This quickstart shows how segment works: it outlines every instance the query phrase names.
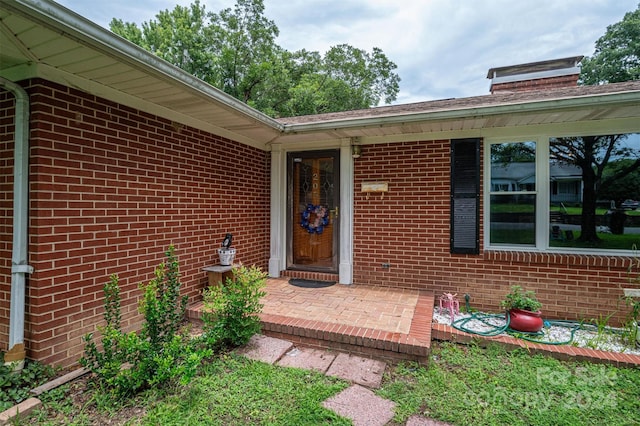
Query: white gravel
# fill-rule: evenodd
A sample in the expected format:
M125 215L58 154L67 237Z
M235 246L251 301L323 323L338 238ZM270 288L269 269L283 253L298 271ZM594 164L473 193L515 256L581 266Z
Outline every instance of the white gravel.
M628 354L640 355L640 348L627 345L621 339L619 335L614 332L602 332L598 333L597 329L579 329L574 334L573 340L569 344L574 346ZM553 325L543 328L544 336L535 337L543 342L555 342L568 341L571 337L571 328L562 326ZM434 307L433 322L451 325L451 317L447 309L443 309L441 313L439 307ZM467 322L464 326L471 331L484 332L490 332L494 329L477 320L474 319ZM498 317L490 318L487 322L496 327L504 327L506 322L504 317ZM460 314L454 316L454 322L464 318L468 318L472 315L461 312Z

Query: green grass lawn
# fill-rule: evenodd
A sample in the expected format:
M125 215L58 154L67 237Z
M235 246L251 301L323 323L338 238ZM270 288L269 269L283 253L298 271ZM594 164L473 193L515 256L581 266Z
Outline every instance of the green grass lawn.
M491 205L491 213L528 213L533 214L535 210L533 205L529 204L496 204ZM552 212L558 212L574 216L580 216L582 213L582 207L567 207L563 208L559 206L550 206L549 210ZM596 216L604 216L610 209L598 207L596 210ZM625 213L629 216L640 216L640 209L635 210L625 210Z
M549 244L553 247L577 247L586 248L609 249L632 250L634 246L640 246L640 234L621 234L619 235L607 233L599 233L597 234L601 241L600 243L589 245L575 241L580 235L580 231L574 231L574 241L560 240L551 240Z
M401 425L414 413L461 425L638 425L640 409L640 369L622 369L611 366L586 363L563 362L540 355L532 355L521 349L510 352L495 346L484 349L477 346L466 346L444 343L433 348L431 364L427 367L410 364L401 364L391 372L378 394L397 403L395 420Z
M582 214L582 207L567 207L563 208L559 206L551 206L549 211L554 211L564 213L569 215L573 215L578 216ZM596 215L601 216L605 215L609 210L608 208L604 208L598 207L596 210ZM640 216L640 209L635 210L625 210L625 213L629 216Z
M401 425L412 415L422 415L460 425L581 425L593 424L620 425L637 425L640 411L640 369L627 369L587 363L562 362L540 355L531 355L524 350L508 351L498 347L483 348L445 343L435 343L429 366L406 363L388 367L381 389L376 391L377 395L397 402L394 424ZM124 401L115 401L98 389L66 385L52 396L42 396L46 407L19 424L62 425L124 424L132 425L347 425L351 422L322 407L322 402L348 386L346 382L310 371L274 366L232 355L221 355L202 367L200 374L191 383L149 390Z
M318 373L297 369L291 369L276 367L237 356L229 356L205 367L203 374L186 387L153 405L139 424L148 425L302 425L328 424L347 425L351 423L321 406L321 402L347 387L347 383Z
M490 235L490 239L492 244L510 244L533 245L535 244L535 234L534 230L515 230L499 229L497 230L492 230Z
M550 247L577 248L584 248L610 250L632 250L634 246L640 246L640 234L626 234L596 233L601 241L597 243L588 244L577 241L581 233L579 230L573 231L574 240L555 240L550 238L549 243ZM535 245L535 234L533 230L502 230L498 229L492 231L490 236L492 244L522 244Z

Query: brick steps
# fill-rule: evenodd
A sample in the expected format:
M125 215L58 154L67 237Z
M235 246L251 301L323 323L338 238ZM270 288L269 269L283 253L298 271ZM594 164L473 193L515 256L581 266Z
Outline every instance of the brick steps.
M321 349L328 349L397 362L403 360L409 360L426 363L430 352L431 334L431 320L435 298L430 294L420 294L409 333L396 333L377 329L296 318L283 315L261 313L262 334L291 341L295 344ZM201 320L202 301L187 308L187 317L193 321Z
M533 353L541 353L559 359L613 364L622 367L640 367L640 356L622 353L609 352L585 348L579 348L568 345L552 345L536 343L509 336L486 337L463 332L444 324L432 323L434 304L434 294L419 291L408 333L392 332L382 326L363 327L349 324L345 321L339 323L282 314L261 313L262 333L272 337L288 340L298 345L321 349L330 349L392 361L405 360L412 360L424 363L428 361L432 340L451 341L462 343L479 342L482 346L493 342L504 346L509 349L524 348ZM195 322L201 319L202 302L189 306L186 317ZM304 302L294 309L305 310ZM376 316L373 311L370 316Z
M281 271L281 276L283 277L305 279L311 280L328 281L339 282L339 274L317 272L305 271L287 270L285 271Z

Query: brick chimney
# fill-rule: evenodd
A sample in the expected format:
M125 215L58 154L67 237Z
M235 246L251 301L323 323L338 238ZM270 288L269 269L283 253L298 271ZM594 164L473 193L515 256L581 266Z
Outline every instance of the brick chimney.
M565 58L508 66L493 68L489 69L487 76L491 81L490 91L492 94L497 93L507 93L549 89L563 87L576 87L580 72L579 64L584 56L574 56Z

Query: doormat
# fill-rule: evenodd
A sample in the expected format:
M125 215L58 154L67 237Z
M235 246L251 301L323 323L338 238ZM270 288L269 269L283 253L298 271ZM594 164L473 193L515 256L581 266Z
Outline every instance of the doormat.
M326 281L312 280L304 279L292 278L289 280L289 284L299 287L306 288L322 288L329 287L335 284L335 281Z

